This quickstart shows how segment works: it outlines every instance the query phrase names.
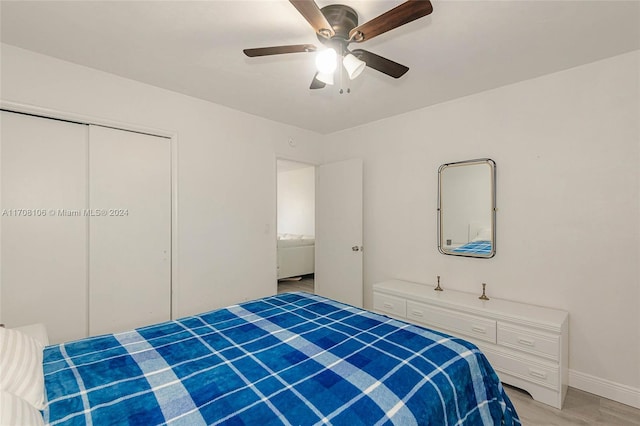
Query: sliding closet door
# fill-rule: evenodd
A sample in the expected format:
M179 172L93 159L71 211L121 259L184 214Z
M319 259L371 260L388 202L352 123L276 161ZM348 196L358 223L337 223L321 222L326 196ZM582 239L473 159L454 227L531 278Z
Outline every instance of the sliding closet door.
M171 152L170 139L90 125L89 161L90 205L91 213L89 228L90 251L89 272L89 326L91 335L116 332L170 319L171 289Z
M2 322L11 327L40 322L45 324L52 343L85 337L87 333L87 230L88 218L83 214L87 201L87 150L88 126L2 111L1 116L1 167L1 281L0 314Z

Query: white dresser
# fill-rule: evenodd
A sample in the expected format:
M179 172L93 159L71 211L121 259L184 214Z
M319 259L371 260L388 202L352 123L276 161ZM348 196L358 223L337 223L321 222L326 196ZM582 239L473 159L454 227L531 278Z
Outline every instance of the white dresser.
M451 290L435 291L432 286L397 280L389 280L374 285L374 311L463 338L476 344L485 354L503 382L525 390L536 400L561 409L567 388L568 368L568 312L494 298L487 301L479 300L479 295Z

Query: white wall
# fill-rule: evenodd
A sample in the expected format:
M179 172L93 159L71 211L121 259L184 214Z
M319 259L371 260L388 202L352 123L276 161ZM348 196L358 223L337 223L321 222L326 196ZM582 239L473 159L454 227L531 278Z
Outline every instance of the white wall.
M173 316L182 316L223 306L250 298L276 293L276 156L317 164L319 157L318 134L260 118L207 102L3 44L1 48L1 99L41 107L137 125L174 131L178 136L178 280L176 284L177 310ZM290 137L297 142L293 148L287 143Z
M488 283L488 295L563 309L570 312L570 353L571 385L640 405L640 150L639 71L640 53L636 52L430 107L331 135L324 140L326 162L356 156L364 158L365 306L372 307L372 283L395 277L435 285L435 275L442 275L442 287L480 293L482 281ZM463 258L438 254L436 240L437 169L441 163L489 156L497 162L497 257L490 259Z
M278 172L277 183L277 225L278 233L285 233L307 235L311 236L315 235L315 167L312 166L288 171Z
M620 399L637 397L640 387L640 208L639 56L636 52L449 102L328 136L322 136L199 100L13 47L1 45L0 99L150 127L173 130L178 134L179 250L176 317L275 292L276 156L315 164L357 156L364 158L365 206L365 306L371 306L371 283L394 277L428 283L441 274L443 287L479 292L481 282L488 282L488 295L565 309L570 312L570 362L572 385ZM438 254L436 242L437 170L441 163L488 156L497 162L497 256L492 259L468 259ZM296 148L288 145L288 138L296 139Z

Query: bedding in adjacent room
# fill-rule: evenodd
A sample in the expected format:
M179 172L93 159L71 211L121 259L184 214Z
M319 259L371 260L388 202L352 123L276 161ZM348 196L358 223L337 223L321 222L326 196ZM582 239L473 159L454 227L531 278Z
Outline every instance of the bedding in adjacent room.
M303 293L286 293L127 332L89 338L45 348L44 365L47 406L44 413L46 423L58 425L86 424L232 424L345 424L352 425L397 424L470 425L521 424L493 369L478 348L466 341L314 295Z
M277 243L277 247L280 248L301 247L304 246L315 246L315 238L310 236L299 236L302 238L288 238L278 239Z
M278 234L277 247L277 278L280 279L294 277L311 274L315 273L315 237L306 235L294 234L288 234Z

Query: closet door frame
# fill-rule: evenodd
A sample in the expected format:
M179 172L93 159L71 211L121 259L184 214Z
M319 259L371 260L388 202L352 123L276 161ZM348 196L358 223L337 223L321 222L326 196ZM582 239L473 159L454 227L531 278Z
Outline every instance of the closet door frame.
M87 115L79 114L8 101L0 100L0 109L11 112L27 114L46 118L55 119L89 125L95 125L167 138L170 139L171 149L171 311L171 320L181 316L179 309L179 289L178 252L178 174L178 135L176 131L156 128L151 128Z

